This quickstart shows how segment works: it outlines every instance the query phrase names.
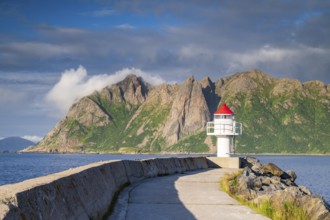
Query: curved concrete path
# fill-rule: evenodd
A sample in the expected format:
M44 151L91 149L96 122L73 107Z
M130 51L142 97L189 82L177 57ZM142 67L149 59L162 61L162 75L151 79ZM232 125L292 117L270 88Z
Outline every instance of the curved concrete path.
M178 219L182 220L193 219L201 219L210 220L214 219L231 220L235 219L256 220L269 219L256 213L248 207L242 205L219 189L219 180L225 172L233 172L237 169L207 169L168 176L153 178L144 180L126 188L119 196L117 203L114 209L114 214L107 219L124 220L147 220Z

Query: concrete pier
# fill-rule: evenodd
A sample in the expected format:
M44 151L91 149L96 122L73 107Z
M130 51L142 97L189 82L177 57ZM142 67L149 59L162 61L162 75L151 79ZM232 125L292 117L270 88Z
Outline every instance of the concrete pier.
M131 188L126 188L125 191L131 189L128 194L134 195L129 201L128 211L127 220L150 212L150 219L157 214L150 211L157 209L166 213L173 212L180 216L185 216L189 219L203 219L205 215L211 218L220 214L229 218L236 216L258 216L250 210L238 204L224 193L220 191L218 181L225 169L217 169L209 170L209 168L231 166L237 169L240 163L240 159L231 159L227 161L203 157L187 157L183 158L163 158L140 160L123 160L99 162L42 177L24 181L19 183L0 186L0 219L23 219L27 220L38 219L102 219L108 216L119 191L129 184ZM225 207L220 213L215 210L221 207ZM142 212L133 211L140 209L146 211ZM164 202L164 208L158 205ZM169 219L165 216L157 219ZM203 213L199 210L210 210ZM115 211L123 209L119 207Z
M242 205L232 198L226 193L220 190L219 181L225 172L233 172L238 169L221 168L223 169L207 169L196 171L144 180L125 189L120 195L117 203L114 209L115 211L107 220L145 220L164 219L179 220L183 219L188 220L192 219L209 220L215 219L230 220L240 219L249 220L262 220L268 218L256 213L246 206Z

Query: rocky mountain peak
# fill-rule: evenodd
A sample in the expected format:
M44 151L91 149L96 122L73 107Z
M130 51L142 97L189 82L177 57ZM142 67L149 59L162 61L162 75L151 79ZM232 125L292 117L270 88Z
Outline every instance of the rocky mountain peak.
M211 79L207 76L205 77L201 80L201 84L203 88L211 87L212 85L213 84L214 84Z
M302 84L305 86L306 86L318 88L325 88L326 86L322 81L316 80L312 80L314 81L309 81Z
M163 137L171 144L176 143L179 139L183 137L191 134L205 127L206 122L210 120L210 113L202 89L202 85L197 81L195 81L193 76L191 76L181 85L177 92L172 105L169 116L164 128Z
M194 76L192 76L194 75L190 76L185 80L183 84L190 84L194 82L195 80Z
M243 72L239 72L228 77L225 77L224 80L226 82L232 81L232 80L241 78L250 79L255 80L253 81L258 81L262 80L267 81L272 78L267 74L262 71L257 69L252 69L254 70L251 70Z
M110 99L115 101L118 102L122 102L124 101L129 103L133 105L136 105L141 103L145 101L147 97L149 92L152 88L152 86L148 83L144 81L142 77L139 77L133 74L130 74L123 80L114 85L107 89L110 94Z
M134 74L130 74L128 75L121 81L116 84L120 86L126 87L130 84L138 85L147 84L143 79L142 77L139 77Z
M139 77L133 74L129 74L125 79L117 83L118 86L124 91L126 91L133 88L134 89L136 90L139 87L141 87L144 94L148 92L152 87L150 84L145 81L144 80L142 77Z
M78 121L81 124L85 126L92 126L90 125L99 126L104 126L110 123L111 119L110 115L105 112L100 106L91 99L88 97L83 97L83 98L73 105L70 109L67 115L67 118Z
M246 74L253 78L266 78L270 77L269 75L262 71L258 69L255 69L251 70L245 73Z
M272 95L277 96L282 95L289 94L295 91L300 91L304 88L303 87L300 81L295 79L278 79L274 80L274 87L272 91Z
M269 87L271 86L273 82L273 78L270 77L270 76L263 72L259 70L255 69L256 70L249 70L251 71L237 73L231 76L224 78L221 89L218 93L222 96L226 96L228 95L232 97L236 96L238 94L244 94L242 93L249 95L262 86L263 87Z

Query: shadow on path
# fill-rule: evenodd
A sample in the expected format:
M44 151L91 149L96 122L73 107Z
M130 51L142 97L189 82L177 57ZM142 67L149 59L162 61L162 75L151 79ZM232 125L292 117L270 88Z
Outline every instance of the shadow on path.
M136 220L142 219L146 220L177 219L196 219L192 213L186 208L181 200L180 200L176 184L179 178L184 176L191 175L198 173L204 172L207 170L200 170L198 171L189 172L182 174L178 174L167 176L163 176L155 178L146 179L126 188L120 195L115 207L115 211L109 219Z
M242 205L232 198L226 193L220 190L219 181L222 176L227 172L233 172L238 169L207 169L189 172L183 174L179 174L148 179L142 181L125 189L120 195L114 210L113 216L108 219L131 220L174 220L179 219L190 220L194 219L211 220L215 219L230 220L236 219L247 220L262 220L269 219L256 213L246 206Z

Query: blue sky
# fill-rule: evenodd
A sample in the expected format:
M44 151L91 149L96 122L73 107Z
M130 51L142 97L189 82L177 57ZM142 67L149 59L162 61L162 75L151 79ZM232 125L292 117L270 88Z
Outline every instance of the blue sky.
M156 0L152 1L126 0L60 0L56 1L44 0L0 0L0 137L15 136L44 136L65 114L69 107L76 99L92 90L104 86L104 82L115 83L131 71L158 82L180 82L192 74L198 79L209 76L214 80L241 71L258 68L275 77L296 78L303 82L311 80L320 80L327 84L330 82L330 0L305 1L297 0L288 1L284 0L216 0L166 1Z

